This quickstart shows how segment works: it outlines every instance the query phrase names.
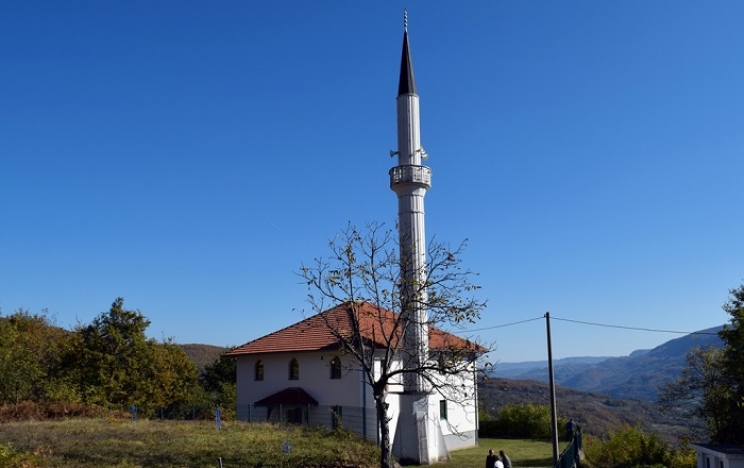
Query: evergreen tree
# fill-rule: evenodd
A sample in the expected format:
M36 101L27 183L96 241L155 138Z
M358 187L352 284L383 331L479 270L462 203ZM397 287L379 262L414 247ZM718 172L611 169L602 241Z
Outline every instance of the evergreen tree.
M85 401L90 403L127 405L145 403L143 396L146 392L144 381L150 354L145 331L150 323L139 311L124 310L124 298L117 298L112 304L108 313L102 313L94 319L92 323L78 331L80 339L77 358L80 389Z
M721 371L725 385L728 391L726 402L724 423L716 437L720 442L741 444L744 440L744 284L739 287L729 291L731 296L723 307L724 311L730 315L730 323L725 325L723 329L719 334L724 343L723 355L720 361Z
M687 363L677 380L668 383L660 389L658 401L663 408L684 410L688 417L701 417L705 422L708 437L713 443L728 444L741 444L744 439L744 284L729 291L731 296L722 308L730 315L730 321L719 333L724 345L722 349L692 349L687 356Z
M205 391L210 402L214 405L228 409L232 409L236 407L237 395L237 381L236 360L232 358L222 356L213 363L205 367L199 379L199 383Z
M178 346L168 341L160 343L146 337L145 331L151 322L139 311L125 310L123 298L117 298L107 313L101 313L90 325L78 328L75 332L74 342L66 359L71 384L75 386L83 401L88 403L126 407L133 405L152 409L187 402L197 383L198 372L195 366Z

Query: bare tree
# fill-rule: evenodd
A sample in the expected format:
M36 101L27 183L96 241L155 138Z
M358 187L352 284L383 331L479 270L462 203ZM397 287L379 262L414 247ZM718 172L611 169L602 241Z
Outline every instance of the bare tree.
M328 257L316 258L311 265L302 264L299 274L308 287L307 299L312 313L319 314L325 324L338 341L341 351L350 356L351 367L362 371L373 395L379 425L382 468L391 466L391 445L387 397L391 388L399 388L411 379L424 380L426 393L438 392L451 401L461 402L474 397L478 357L489 351L489 347L447 332L443 328L461 327L477 320L487 303L474 295L480 287L470 282L476 274L462 267L460 256L466 245L465 241L453 250L443 243L431 242L427 248L424 281L411 280L405 273L407 265L397 256L397 233L387 229L381 223L369 223L362 234L351 224L329 242L330 253ZM421 325L428 331L428 344L424 359L411 347L406 337ZM412 300L427 310L426 323L420 323L409 312ZM461 383L472 382L470 386Z

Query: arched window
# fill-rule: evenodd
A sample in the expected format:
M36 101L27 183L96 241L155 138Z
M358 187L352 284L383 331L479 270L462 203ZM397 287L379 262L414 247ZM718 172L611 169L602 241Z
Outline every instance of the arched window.
M331 373L330 376L331 379L341 379L341 362L339 358L338 357L334 357L331 361L330 368Z
M289 380L299 380L299 365L297 360L293 358L290 362L289 367Z
M263 381L264 379L264 366L263 362L260 360L256 362L255 367L255 371L254 380L259 381Z

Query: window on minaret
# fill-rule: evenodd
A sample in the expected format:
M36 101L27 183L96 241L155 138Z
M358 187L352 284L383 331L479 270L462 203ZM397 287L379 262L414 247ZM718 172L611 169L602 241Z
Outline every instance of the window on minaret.
M264 379L264 366L263 362L261 360L257 361L255 365L255 369L254 380L259 381L263 381Z
M333 379L341 379L341 362L339 358L338 357L334 357L331 361L330 368L331 373L330 378Z
M440 420L447 420L448 416L447 415L447 401L445 400L440 400L439 404Z
M297 360L293 358L290 362L289 367L289 380L299 380L299 365Z

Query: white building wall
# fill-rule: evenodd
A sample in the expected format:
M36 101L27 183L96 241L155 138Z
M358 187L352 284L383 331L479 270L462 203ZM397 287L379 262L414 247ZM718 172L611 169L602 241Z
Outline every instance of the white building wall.
M237 375L238 387L237 402L238 406L251 405L257 401L289 387L300 387L318 401L319 405L364 406L360 389L360 371L348 370L350 357L339 354L319 353L281 353L261 355L241 356L237 357ZM342 361L342 379L330 379L330 362L337 355ZM293 358L297 360L299 365L299 380L289 380L289 366ZM255 381L255 367L258 360L262 360L264 367L264 381Z
M744 468L744 449L738 449L732 450L728 447L698 444L690 444L691 447L697 451L697 468Z
M449 376L445 379L448 386L437 391L435 390L427 397L425 413L425 433L420 437L426 437L428 444L428 457L431 463L447 459L449 451L470 447L477 445L478 418L475 375L472 369L457 376ZM406 430L399 427L399 418L400 404L402 385L390 386L391 390L387 400L390 405L390 414L393 418L390 422L391 436L394 446L393 453L398 456L395 444L403 442L401 438L396 436L396 430ZM446 419L440 419L440 403L443 399L446 403L447 410Z
M463 372L460 376L453 376L448 379L452 385L444 395L438 393L432 397L447 401L447 419L441 421L441 427L449 449L455 449L476 445L477 441L478 418L476 392L476 379L472 368L470 372Z
M375 405L371 389L360 370L348 370L354 365L350 357L339 354L320 352L305 353L280 353L255 356L237 356L238 406L238 418L246 419L245 412L240 409L250 407L257 401L289 387L301 387L323 406L341 406L365 408L371 412L366 421L366 435L368 440L377 441L378 429L374 413ZM446 457L446 452L476 445L478 429L475 376L471 371L460 377L450 377L449 382L469 396L466 400L461 392L443 395L435 391L426 399L426 426L427 438L431 440L429 451L432 462ZM401 407L401 393L404 387L399 382L388 385L388 414L391 419L389 424L391 440L395 445ZM330 362L337 355L342 361L342 376L340 380L330 378ZM289 380L289 366L292 358L297 359L300 370L298 380ZM255 381L255 364L260 359L264 365L264 381ZM447 420L440 419L440 400L447 400ZM374 370L379 377L379 365Z
M400 396L395 393L389 393L387 396L386 401L389 405L388 410L388 416L391 418L389 422L390 440L392 445L395 446L396 434L396 429L397 429L400 412Z

